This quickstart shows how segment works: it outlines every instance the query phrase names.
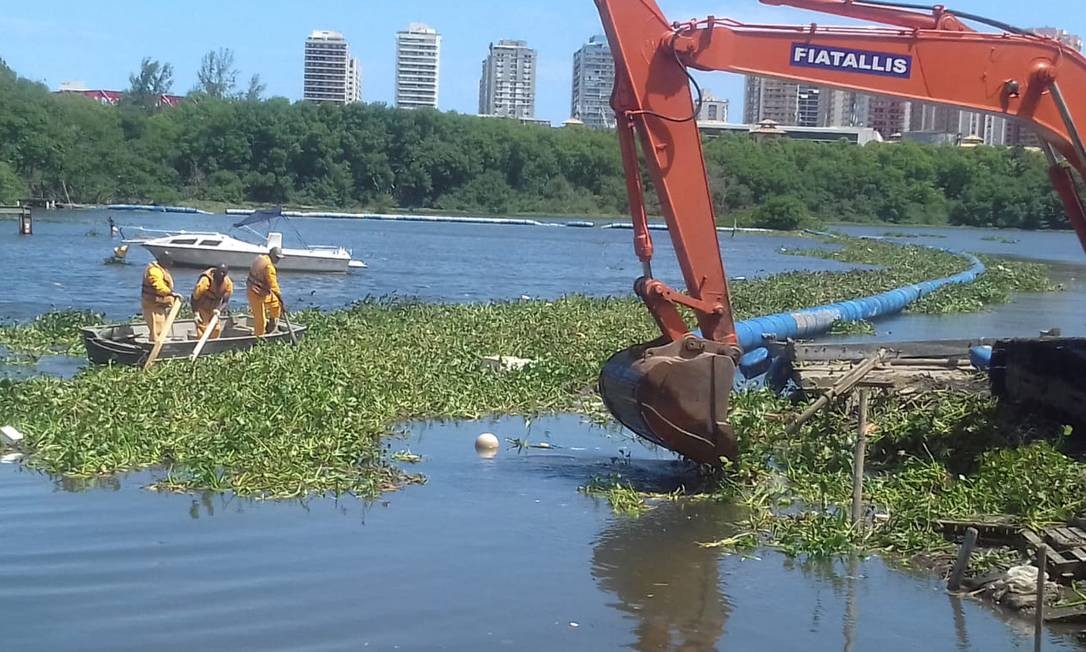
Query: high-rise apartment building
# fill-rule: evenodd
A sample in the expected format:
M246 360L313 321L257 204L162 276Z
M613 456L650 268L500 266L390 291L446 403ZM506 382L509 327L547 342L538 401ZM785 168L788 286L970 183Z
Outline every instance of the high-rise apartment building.
M798 116L799 83L754 76L747 76L744 100L744 124L756 124L766 120L771 120L783 125L797 125Z
M395 105L400 108L437 108L439 96L440 62L441 36L437 31L422 23L411 23L406 30L397 32L396 45Z
M869 127L875 130L886 140L909 131L912 107L912 102L898 98L880 95L864 95L859 103L859 126Z
M361 66L358 59L352 57L349 62L348 73L347 102L360 102L362 98L362 87Z
M590 38L586 44L574 53L571 105L571 118L579 119L586 125L593 128L610 128L615 126L614 112L610 105L610 98L614 82L614 61L606 38L600 34Z
M729 104L728 100L715 97L709 89L703 89L702 93L701 102L696 119L700 122L706 121L715 122L727 122Z
M309 101L346 103L359 101L361 97L360 67L357 60L351 57L348 43L341 33L327 30L315 30L306 38L304 53L304 76L303 99Z
M511 40L501 40L496 43L491 43L488 56L483 60L481 77L479 84L479 114L505 117L528 118L534 117L535 108L536 70L537 53L523 41Z
M1011 140L1019 132L1013 127L1018 123L1013 123L1003 116L972 111L966 111L950 106L925 103L914 103L910 119L910 127L911 131L949 134L958 142L971 137L979 138L986 145L999 145L1012 144Z
M821 126L822 116L826 110L823 105L828 100L829 90L818 86L771 78L748 76L746 80L746 88L744 102L744 122L748 124L756 124L766 120L771 120L783 125L812 127Z
M799 84L797 88L797 103L796 126L815 127L820 126L820 107L825 101L825 96L829 94L830 89L807 84Z

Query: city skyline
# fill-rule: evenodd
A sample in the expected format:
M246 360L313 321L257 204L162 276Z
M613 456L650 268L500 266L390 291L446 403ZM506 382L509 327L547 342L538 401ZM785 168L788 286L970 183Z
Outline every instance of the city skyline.
M314 28L342 31L364 71L364 101L394 104L395 33L411 22L427 22L443 35L439 109L471 114L477 113L480 54L488 43L504 39L526 40L538 51L536 116L558 125L569 116L573 53L602 28L594 4L588 0L552 0L499 5L479 0L443 4L413 0L354 7L325 2L278 6L247 0L224 4L195 0L184 5L118 0L105 9L69 0L58 0L48 5L24 4L6 8L0 23L5 35L0 54L20 75L43 82L55 90L63 81L83 80L88 87L123 90L144 55L173 64L175 71L174 93L183 93L193 85L202 54L224 46L234 50L242 79L258 72L267 84L267 95L302 99L303 71L301 43ZM959 0L953 8L988 15L1016 25L1053 25L1079 35L1086 33L1086 17L1071 0L1047 1L1041 11L1007 0ZM727 6L727 16L750 22L841 24L845 20L786 8L761 6L756 0L736 0ZM697 78L733 107L743 107L743 76L718 73L694 73ZM704 0L658 0L667 17L677 20L724 11ZM169 25L169 38L147 25Z

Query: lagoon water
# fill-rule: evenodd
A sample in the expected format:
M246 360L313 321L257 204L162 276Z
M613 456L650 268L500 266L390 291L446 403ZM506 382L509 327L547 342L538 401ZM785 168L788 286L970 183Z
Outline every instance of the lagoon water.
M606 503L577 491L591 480L618 474L644 488L666 491L693 480L689 468L668 454L569 415L526 422L521 419L405 426L408 434L391 447L421 453L428 483L389 494L374 502L317 498L301 502L246 501L227 495L171 495L145 491L154 471L89 482L52 478L17 465L0 465L0 650L93 650L622 649L841 650L1031 650L1031 626L973 601L948 598L937 577L893 568L876 558L805 564L766 550L749 559L698 546L736 533L738 514L728 505L663 502L637 520L613 514ZM449 301L553 297L566 293L625 294L639 269L626 230L306 220L297 226L313 244L345 244L371 267L341 276L284 275L288 302L334 307L368 295L394 294ZM101 265L112 246L102 212L38 214L32 238L15 236L15 223L0 222L0 319L25 320L53 306L91 308L121 319L135 311L144 253L133 248L130 266ZM1081 334L1086 303L1081 255L1072 234L995 234L1020 240L1014 245L985 240L992 232L947 229L941 238L903 240L973 251L993 251L1056 262L1065 293L1017 297L1013 303L975 316L903 316L877 323L880 338L1027 334L1052 325ZM748 277L791 269L841 269L836 263L779 254L780 247L810 246L810 241L783 235L721 237L730 274ZM229 217L118 214L117 221L155 227L222 230ZM477 458L471 443L484 430L555 446L518 452L506 445L494 459ZM678 280L665 234L657 233L659 276ZM1045 650L1080 649L1068 633L1050 630ZM195 273L182 272L179 284L190 283Z

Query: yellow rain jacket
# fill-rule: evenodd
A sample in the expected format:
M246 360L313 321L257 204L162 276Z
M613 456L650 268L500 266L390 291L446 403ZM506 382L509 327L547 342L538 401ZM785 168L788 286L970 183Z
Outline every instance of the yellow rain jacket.
M281 294L281 289L278 282L276 268L269 255L260 255L254 261L250 268L247 280L247 291L261 297L277 296Z
M141 293L141 300L144 305L173 305L174 283L171 274L155 260L146 267L144 274Z
M213 276L216 268L211 268L204 271L199 278L191 296L192 307L196 312L205 311L209 312L216 309L222 304L228 302L233 292L233 281L226 275L221 285L216 285Z

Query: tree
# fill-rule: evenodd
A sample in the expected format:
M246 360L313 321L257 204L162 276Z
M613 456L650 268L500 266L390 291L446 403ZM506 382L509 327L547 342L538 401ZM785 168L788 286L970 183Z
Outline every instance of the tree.
M146 56L141 62L139 73L130 74L130 87L126 94L126 101L150 110L159 106L161 96L170 93L173 83L173 66L168 63L163 63Z
M263 94L266 90L266 84L262 82L261 78L259 74L255 74L251 76L247 90L244 96L245 101L252 102L256 102L261 100Z
M201 65L197 73L198 83L195 90L217 99L226 99L232 96L236 87L238 72L234 64L234 54L230 48L222 48L207 52L202 59Z
M25 185L22 180L7 163L0 161L0 205L9 205L14 203L19 200L24 198L26 191Z
M753 212L753 221L756 227L780 230L795 230L809 221L811 216L807 207L804 203L794 196L785 195L770 198Z

